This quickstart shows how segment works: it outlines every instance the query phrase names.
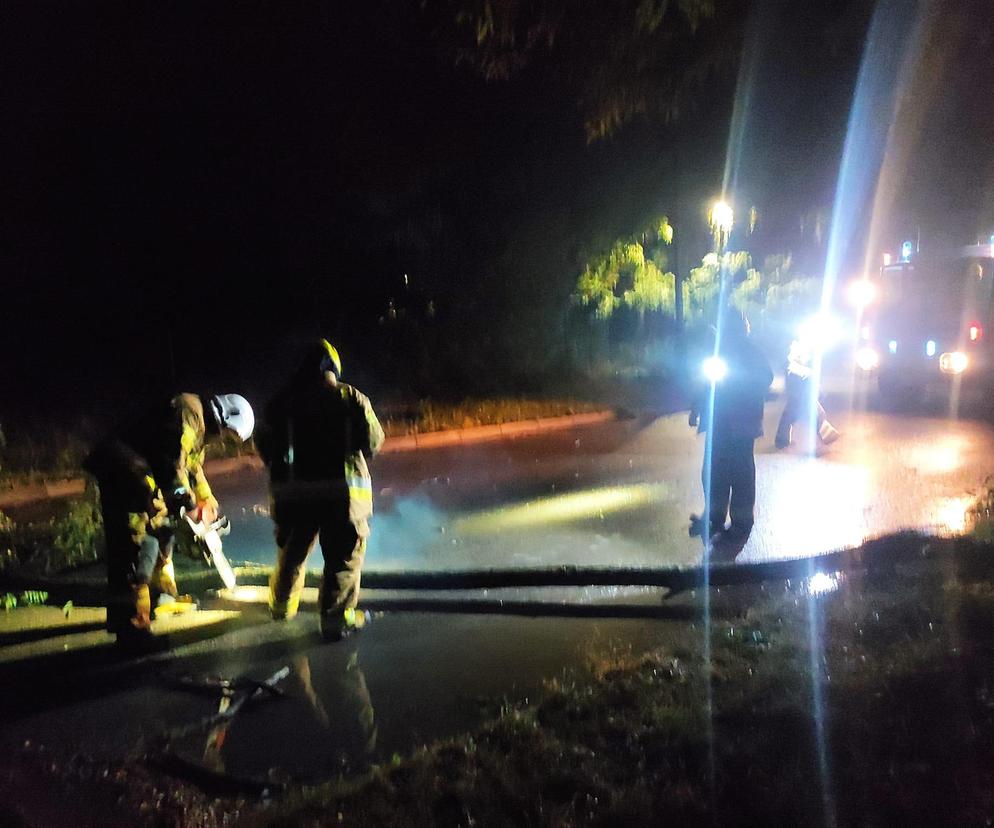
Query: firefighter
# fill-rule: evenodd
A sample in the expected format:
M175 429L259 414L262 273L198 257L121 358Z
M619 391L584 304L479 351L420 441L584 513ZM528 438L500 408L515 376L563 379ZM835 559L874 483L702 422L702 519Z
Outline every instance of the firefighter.
M340 382L342 367L338 351L325 339L310 347L291 383L269 404L258 447L269 470L272 508L277 548L277 563L270 581L270 611L275 620L291 619L297 612L305 575L305 563L319 536L324 557L324 575L319 597L320 630L327 641L338 641L362 626L364 615L356 611L372 506L372 486L366 460L381 448L385 436L368 399L354 387Z
M741 550L749 536L754 525L755 479L754 442L762 434L765 395L774 378L769 363L757 346L749 340L749 321L735 309L729 308L722 313L717 335L717 346L710 359L709 383L701 388L690 413L689 424L700 432L708 432L702 475L708 521L702 516L691 516L691 535L703 535L706 530L712 547ZM726 529L726 521L730 516L730 527Z
M175 524L182 508L209 524L217 518L218 505L203 471L206 435L229 431L245 442L251 436L254 424L253 410L245 398L231 393L204 398L183 392L157 405L101 442L85 461L84 468L96 478L99 489L105 530L109 595L106 626L123 643L148 640L153 613L152 599L177 600L178 594L172 559Z
M786 403L779 422L775 438L775 446L781 449L789 447L792 441L793 425L801 418L804 411L809 409L812 349L802 336L792 341L788 353L788 361L785 379L785 389ZM819 399L815 398L817 432L819 440L824 444L830 444L839 438L840 434L828 420L825 410Z

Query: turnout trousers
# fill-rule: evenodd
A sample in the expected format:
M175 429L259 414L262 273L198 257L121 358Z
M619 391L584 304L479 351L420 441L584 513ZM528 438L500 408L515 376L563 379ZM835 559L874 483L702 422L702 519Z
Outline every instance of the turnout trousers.
M324 571L319 596L319 611L323 618L339 618L348 610L354 610L358 603L361 573L369 530L368 521L350 519L346 502L334 501L307 501L275 502L272 509L277 547L277 560L270 582L270 609L274 619L292 618L297 612L306 574L305 563L319 538L324 559Z
M809 380L803 379L789 372L785 381L785 390L786 402L778 426L775 438L775 445L783 449L792 443L792 431L795 424L805 418L810 409L808 384ZM816 427L821 433L827 420L826 411L817 398L814 402L815 407Z
M118 494L113 486L102 485L100 489L101 507L104 525L108 581L107 630L116 633L149 629L152 615L153 595L166 594L175 597L177 592L172 556L174 534L170 527L163 526L164 510L152 514L148 511L133 511L134 504L128 504L128 498Z
M746 539L753 528L756 491L755 476L754 437L732 436L718 436L712 441L710 465L706 456L702 472L702 478L712 534L723 531L727 518L731 517L731 532Z

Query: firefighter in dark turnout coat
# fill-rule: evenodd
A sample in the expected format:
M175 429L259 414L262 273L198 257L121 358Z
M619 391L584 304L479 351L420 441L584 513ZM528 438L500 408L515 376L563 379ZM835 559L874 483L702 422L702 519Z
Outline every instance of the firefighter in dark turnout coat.
M710 359L716 369L709 378L709 384L702 387L691 410L689 422L701 432L710 432L702 470L702 479L709 516L706 527L703 518L692 518L691 534L707 534L715 542L726 540L742 548L754 525L755 483L754 442L762 435L765 395L774 378L769 362L756 345L749 341L749 322L735 309L729 308L722 313L718 337L718 347ZM726 522L730 517L730 527L726 530Z
M368 399L354 387L340 382L341 362L335 347L321 339L308 353L293 380L268 406L259 446L270 475L271 497L278 560L270 582L270 609L274 619L289 619L297 613L305 576L305 562L319 537L325 562L319 605L322 635L329 640L338 640L362 625L363 615L356 612L361 574L372 511L372 486L366 458L375 454L384 443L384 434Z

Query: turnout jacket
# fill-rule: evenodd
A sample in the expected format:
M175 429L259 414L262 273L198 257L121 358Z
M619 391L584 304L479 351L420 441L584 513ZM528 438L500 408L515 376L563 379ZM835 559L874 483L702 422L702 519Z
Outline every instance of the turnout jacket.
M158 490L169 493L181 488L192 492L198 501L216 502L203 470L206 428L203 403L196 394L182 393L153 406L140 418L127 424L100 443L84 463L84 468L96 477L102 486L114 488L126 496L147 498Z
M696 424L699 432L713 430L715 439L755 439L763 435L763 415L766 394L773 380L773 375L769 362L757 346L747 338L729 343L717 355L726 361L727 375L714 386L713 419L710 415L710 386L705 384L700 385L691 407L691 422Z
M366 458L378 452L384 442L385 436L368 398L352 386L342 383L332 386L321 377L304 383L296 383L276 397L267 407L265 421L257 442L264 461L269 469L272 496L275 503L304 502L337 502L347 504L351 522L367 520L372 513L372 486Z

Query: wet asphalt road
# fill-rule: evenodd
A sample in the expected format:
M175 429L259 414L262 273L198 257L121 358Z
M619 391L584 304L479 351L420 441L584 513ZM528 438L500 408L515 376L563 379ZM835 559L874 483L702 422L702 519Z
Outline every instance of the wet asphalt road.
M629 420L576 430L467 447L382 455L373 462L376 510L366 569L442 569L544 566L563 563L612 566L686 566L700 563L701 544L687 535L688 517L703 506L700 472L704 438L688 427L684 414L648 420ZM778 452L771 443L782 403L768 403L764 437L757 441L757 501L755 530L737 563L801 557L859 544L865 539L908 527L943 533L963 530L965 509L994 464L994 431L983 421L955 421L926 412L896 414L850 410L842 396L829 400L831 419L844 435L838 442L810 453L804 428L790 449ZM236 527L225 545L231 559L273 561L272 527L265 515L265 484L260 474L217 482L217 490Z
M494 712L502 699L519 700L541 690L542 680L660 645L695 628L669 621L590 619L525 619L512 617L391 613L377 618L361 636L340 646L319 643L314 616L306 613L288 625L265 624L176 650L153 664L127 687L12 723L0 746L31 739L63 750L115 756L139 749L149 735L208 714L216 702L168 687L162 676L191 672L263 678L284 665L290 667L286 698L244 711L224 734L195 733L179 746L186 756L236 775L263 777L272 769L298 778L322 778L469 728ZM376 505L367 569L409 569L543 566L558 563L594 565L690 565L700 562L700 543L687 536L687 519L702 503L699 475L703 443L680 414L462 448L381 455L373 464ZM897 414L852 411L841 396L830 402L830 414L844 438L812 457L799 445L780 453L770 445L781 403L767 405L766 437L757 442L758 498L755 531L737 563L793 557L828 551L905 527L952 533L963 528L964 510L994 462L994 429L980 421L951 421L928 411ZM272 561L272 530L265 511L264 480L257 474L216 481L215 488L235 527L225 547L233 560ZM591 590L568 592L571 599L657 603L661 597L650 590ZM567 593L535 590L506 594L518 600L567 598Z

